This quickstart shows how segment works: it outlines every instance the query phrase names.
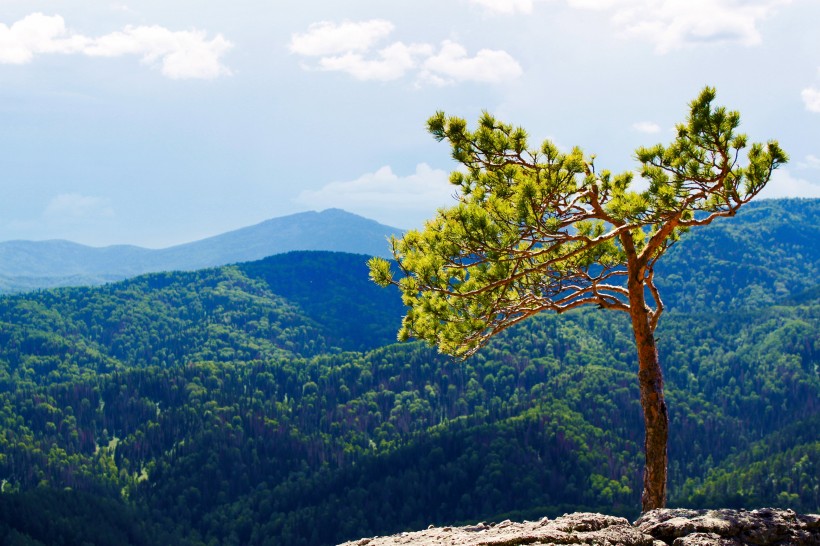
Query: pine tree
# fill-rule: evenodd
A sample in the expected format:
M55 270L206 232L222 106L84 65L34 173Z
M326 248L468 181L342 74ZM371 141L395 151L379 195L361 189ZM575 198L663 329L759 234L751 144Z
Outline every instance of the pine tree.
M747 136L735 132L740 122L739 113L712 106L716 90L706 87L691 104L687 121L676 126L676 137L670 145L637 149L641 175L650 185L645 191L630 190L633 174L597 171L594 160L577 147L565 154L547 140L537 149L529 149L525 130L500 122L486 112L480 117L476 131L469 130L465 120L439 112L428 120L428 130L439 141L449 141L454 159L464 167L451 173L450 180L459 190L456 206L440 210L421 231L412 230L390 244L401 275L396 281L388 261L375 257L369 262L371 278L380 285L398 285L408 308L398 339L416 337L437 345L441 351L463 359L473 354L493 336L541 311L563 312L588 304L629 313L638 354L638 378L646 432L643 512L666 505L668 417L654 332L664 308L654 277L655 264L684 231L734 214L762 190L776 168L788 160L776 141L752 144L743 162L740 153L747 145Z

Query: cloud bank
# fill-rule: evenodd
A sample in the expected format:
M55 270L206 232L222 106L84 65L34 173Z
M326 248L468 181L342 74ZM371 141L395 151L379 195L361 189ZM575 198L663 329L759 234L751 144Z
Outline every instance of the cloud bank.
M448 85L461 82L499 83L519 77L523 71L517 61L505 51L484 49L471 56L463 46L446 39L438 47L428 43L416 43L406 44L398 40L382 47L376 46L393 32L394 26L391 22L379 19L367 21L334 23L326 21L311 24L305 33L293 33L288 47L291 52L308 58L317 58L314 65L303 65L308 69L344 72L359 80L393 81L414 73L418 84Z
M173 79L211 79L230 74L230 70L220 60L233 45L220 34L209 40L204 32L196 30L186 31L172 31L160 26L129 26L122 30L94 38L75 33L68 29L63 18L58 15L50 16L35 12L8 26L0 22L0 64L28 64L38 55L56 54L69 55L78 54L90 57L118 57L126 55L139 56L142 63L159 69L164 76Z

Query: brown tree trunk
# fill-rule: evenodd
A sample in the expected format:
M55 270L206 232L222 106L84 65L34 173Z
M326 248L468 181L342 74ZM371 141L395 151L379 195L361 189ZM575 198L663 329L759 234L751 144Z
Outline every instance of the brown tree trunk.
M645 459L644 486L642 496L642 512L664 507L666 502L667 467L668 415L663 392L663 379L654 338L649 321L649 315L645 300L643 283L635 282L630 278L629 286L630 298L630 312L633 330L638 352L640 396L645 425Z

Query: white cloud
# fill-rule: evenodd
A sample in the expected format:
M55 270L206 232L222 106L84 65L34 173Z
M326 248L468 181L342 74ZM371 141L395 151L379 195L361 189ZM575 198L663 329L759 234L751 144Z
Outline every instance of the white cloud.
M430 83L442 85L466 81L489 83L497 83L516 78L522 74L521 65L506 51L483 49L470 58L464 46L448 40L444 41L437 53L433 45L425 43L415 43L408 45L400 41L393 42L385 47L376 49L376 44L390 34L394 28L392 23L381 19L361 22L346 22L339 24L324 21L310 25L309 30L303 34L293 34L289 46L290 51L308 57L319 57L316 65L304 65L306 69L344 72L360 80L372 80L387 81L399 79L412 72L417 71L416 83Z
M453 205L456 188L448 182L449 173L435 169L424 163L417 165L415 173L402 177L395 174L389 166L382 167L375 172L366 174L353 181L339 182L332 182L317 190L307 190L300 193L294 201L318 209L337 207L366 216L385 224L401 228L420 227L425 219L431 218L439 207Z
M114 217L114 211L107 199L94 196L87 196L75 193L57 195L48 203L44 211L43 215L51 219L60 220L73 220L89 218Z
M498 83L519 77L522 73L521 67L515 59L504 51L483 49L478 52L474 57L469 57L465 48L459 44L447 40L443 42L439 53L428 58L423 65L422 79L430 79L430 75L438 83L449 83L455 81L473 81L491 83Z
M199 78L210 79L229 74L229 70L221 64L220 59L233 45L219 34L212 40L208 41L204 32L198 31L171 31L159 26L142 26L140 27L126 27L124 31L107 34L82 49L84 54L91 56L115 57L128 54L141 55L144 63L151 65L159 64L164 75L173 79Z
M650 134L652 134L660 132L661 128L659 125L653 122L645 121L640 121L642 122L637 122L632 125L633 129L639 132Z
M805 106L808 111L820 113L820 90L813 88L807 88L802 90L801 95Z
M385 20L376 19L360 22L354 22L346 21L340 24L327 21L323 21L311 24L306 33L292 35L289 47L291 52L307 56L322 56L346 53L367 51L376 43L390 34L394 29L394 24Z
M210 79L229 74L230 70L222 64L221 59L233 45L220 34L209 41L203 31L172 31L160 26L128 26L124 30L93 38L68 31L63 17L58 15L50 16L34 13L9 26L0 23L0 63L11 64L23 64L31 62L37 54L82 54L88 56L118 57L125 55L139 55L143 63L158 67L165 76L175 79Z
M498 13L509 14L520 12L521 13L531 13L533 9L533 0L469 0L473 3L481 6L492 12Z
M24 64L30 62L36 54L53 53L74 53L81 49L87 40L77 37L66 36L67 32L63 18L59 16L48 17L40 13L34 13L14 23L10 26L0 23L0 63L9 64Z
M759 195L759 197L764 198L803 197L804 198L820 198L820 181L815 182L793 176L788 170L780 168L774 172L769 182Z
M432 48L425 44L412 44L408 46L400 42L396 42L378 52L378 60L369 60L357 53L350 53L336 57L325 57L319 60L321 69L325 70L345 72L360 80L374 80L387 81L399 79L418 64L417 57L430 54Z

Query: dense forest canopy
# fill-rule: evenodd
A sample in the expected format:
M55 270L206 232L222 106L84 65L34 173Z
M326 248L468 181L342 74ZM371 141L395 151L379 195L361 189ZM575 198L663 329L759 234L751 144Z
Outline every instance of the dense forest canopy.
M640 412L634 380L634 349L625 317L583 312L541 317L505 332L471 361L456 363L422 344L391 344L403 310L397 294L378 289L366 279L366 256L328 253L296 253L223 268L186 273L154 274L98 288L70 288L0 298L0 538L20 544L332 544L359 537L456 522L549 516L585 509L634 516L640 490ZM684 236L669 252L663 273L669 313L656 332L665 358L671 424L677 432L670 444L670 501L672 505L754 507L774 504L804 512L820 511L820 357L817 229L820 205L816 199L754 202L734 219ZM688 244L700 254L700 266L685 262ZM718 282L726 289L709 295Z

